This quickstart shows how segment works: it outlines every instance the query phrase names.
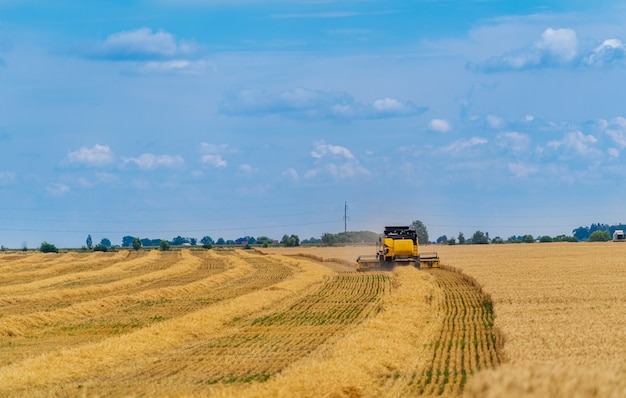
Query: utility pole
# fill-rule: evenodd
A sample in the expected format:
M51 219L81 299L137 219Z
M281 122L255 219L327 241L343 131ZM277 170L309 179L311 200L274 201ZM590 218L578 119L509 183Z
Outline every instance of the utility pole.
M348 232L347 231L347 222L348 218L347 213L348 205L347 207L347 202L348 201L344 202L344 218L343 216L344 222L344 233Z

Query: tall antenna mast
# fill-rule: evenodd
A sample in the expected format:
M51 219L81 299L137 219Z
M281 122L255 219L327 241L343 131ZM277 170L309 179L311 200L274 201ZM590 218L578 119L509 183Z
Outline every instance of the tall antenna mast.
M347 222L348 218L347 213L348 205L347 207L347 202L348 201L344 202L344 218L343 216L344 222L344 233L348 232L347 231Z

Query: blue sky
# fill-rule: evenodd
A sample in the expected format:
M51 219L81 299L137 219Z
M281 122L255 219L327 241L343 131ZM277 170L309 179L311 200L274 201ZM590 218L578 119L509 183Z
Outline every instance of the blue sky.
M303 239L344 231L344 202L348 204L348 230L380 231L386 225L423 220L432 239L480 230L492 236L569 234L580 225L624 222L626 123L626 7L616 1L345 1L229 1L185 0L84 2L80 1L0 0L0 244L6 247L37 247L44 240L62 247L81 247L90 233L96 243L105 237L120 245L123 235L169 239L180 236L234 239L243 236L297 234Z

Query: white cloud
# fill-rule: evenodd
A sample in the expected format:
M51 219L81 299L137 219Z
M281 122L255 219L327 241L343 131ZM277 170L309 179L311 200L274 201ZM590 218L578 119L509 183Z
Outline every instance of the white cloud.
M322 170L320 169L313 169L306 171L304 175L304 178L309 179L316 177L317 175L321 173Z
M242 164L240 165L239 165L238 169L245 174L251 175L259 172L259 169L255 168L248 164Z
M371 105L358 102L350 95L344 92L316 90L297 88L276 93L260 90L246 90L226 95L219 104L219 111L224 114L235 116L255 116L278 115L282 117L293 119L337 119L344 120L348 119L361 120L416 116L425 112L427 108L416 106L413 102L390 98L375 99Z
M285 170L282 173L283 176L288 178L294 181L298 181L300 178L298 172L293 168L289 168Z
M603 67L618 64L624 64L626 60L626 47L622 41L616 38L605 39L594 48L580 48L576 31L567 28L557 29L548 28L543 32L538 40L528 46L510 51L504 54L492 57L483 63L475 64L471 63L466 66L470 69L492 72L562 67Z
M333 175L337 177L344 178L348 178L355 177L361 175L368 175L371 173L367 169L361 166L359 162L347 162L334 167Z
M315 144L315 149L311 151L311 155L315 160L316 167L307 171L304 176L306 178L312 178L323 175L327 175L336 178L352 178L352 177L369 175L371 173L364 167L360 163L354 156L349 149L341 146L331 145L320 142Z
M556 29L548 28L543 33L540 40L535 43L534 47L541 51L543 58L551 58L558 62L566 63L572 60L577 55L578 47L578 41L576 32L571 29Z
M82 188L91 188L95 186L96 185L94 181L92 179L84 177L80 177L75 180L76 185L77 185Z
M224 144L217 145L203 142L201 144L200 151L202 155L201 160L202 162L213 166L219 168L223 168L227 167L227 161L223 159L222 154L228 150L228 145Z
M373 114L377 117L385 117L383 116L396 117L404 115L409 116L415 114L416 106L410 102L406 101L401 101L396 99L390 98L384 98L375 100L372 107L373 109Z
M618 145L620 149L626 148L626 118L620 117L616 117L609 121L605 120L600 120L599 125L601 129L607 135Z
M206 154L201 157L202 162L216 167L219 168L223 168L227 167L227 161L223 160L221 155Z
M472 64L468 65L470 68L481 70L488 72L494 71L517 70L522 70L567 65L575 61L578 54L578 40L576 32L571 29L556 29L548 28L541 34L540 38L529 46L511 51L503 55L492 57L484 63L476 65Z
M96 178L99 183L108 184L116 184L116 183L120 182L120 178L116 175L109 173L96 173Z
M337 155L347 159L353 159L354 157L349 149L341 146L336 146L328 144L322 142L316 144L315 150L311 151L311 156L317 159L319 159L327 155Z
M185 164L184 160L181 156L175 155L176 156L168 155L157 155L150 153L146 153L134 158L128 158L124 159L124 165L129 164L134 164L138 167L143 170L150 170L155 169L161 167L169 167L167 168L179 167Z
M331 163L326 164L321 167L315 168L307 171L304 177L308 179L324 175L327 175L336 178L353 178L359 176L366 176L370 174L368 170L359 164L360 163L355 161L353 162L346 162L341 164Z
M443 148L442 149L443 152L453 152L458 153L470 148L478 146L486 145L488 143L487 139L479 137L473 137L468 140L458 140Z
M228 148L228 144L219 144L219 145L202 142L201 145L201 152L208 153L221 153L225 152Z
M525 134L517 132L505 132L497 135L495 140L497 145L503 148L510 149L516 152L520 152L524 151L529 148L530 141L530 137Z
M603 43L597 47L587 56L583 60L583 62L591 66L601 66L624 60L626 57L626 49L622 42L618 39L608 39L603 41Z
M505 123L503 119L497 116L493 115L488 115L486 118L487 123L490 127L494 129L498 129L503 127Z
M620 153L618 149L614 148L609 148L608 147L607 152L611 157L618 158L620 155Z
M0 171L0 185L9 185L15 181L16 177L15 173L11 172L4 172Z
M70 187L69 186L62 183L50 183L46 188L46 190L50 195L55 196L61 196L65 194L70 191Z
M580 131L567 133L562 140L556 140L548 142L547 146L555 149L562 149L564 153L572 153L576 155L588 155L599 154L599 151L592 146L598 141L593 135L585 135Z
M517 177L527 177L534 174L538 173L539 170L538 167L526 164L522 162L515 163L509 163L508 166L509 170Z
M132 70L140 74L176 75L202 75L206 73L210 70L215 70L214 64L206 61L194 61L179 59L180 60L162 61L152 61L142 64L134 69Z
M134 188L138 190L146 190L150 188L150 183L146 180L139 179L135 179L131 181L131 186Z
M114 160L114 156L109 146L97 144L92 148L83 147L76 151L68 153L67 161L71 164L81 164L89 166L103 166L110 163Z
M153 32L151 28L143 27L135 30L118 32L109 36L102 42L92 47L86 51L86 55L90 57L117 60L141 60L171 58L184 56L193 54L198 48L194 43L181 41L177 42L173 35L163 30Z
M449 122L447 120L443 119L433 119L428 123L428 128L433 131L445 133L451 130L451 126Z

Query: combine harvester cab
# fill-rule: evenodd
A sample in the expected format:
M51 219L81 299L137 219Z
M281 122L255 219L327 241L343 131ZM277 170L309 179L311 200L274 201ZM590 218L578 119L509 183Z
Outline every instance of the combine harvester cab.
M384 236L379 238L377 252L375 256L359 256L357 259L357 271L377 270L393 270L396 265L411 265L419 268L423 265L429 267L439 267L439 258L437 252L419 253L417 234L415 230L407 226L387 226L384 230Z

